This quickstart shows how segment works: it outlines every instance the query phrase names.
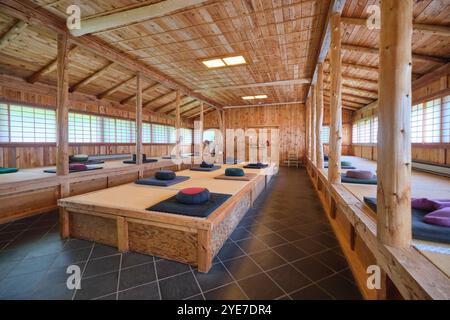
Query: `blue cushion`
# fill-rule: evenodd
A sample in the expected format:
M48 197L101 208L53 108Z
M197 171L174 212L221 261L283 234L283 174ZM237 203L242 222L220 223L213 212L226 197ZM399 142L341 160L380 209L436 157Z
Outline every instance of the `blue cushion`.
M260 169L267 168L268 166L268 164L258 163L250 163L246 165L245 164L244 168L256 169Z
M174 171L170 170L160 170L156 172L155 175L154 175L157 180L172 180L176 178L176 174Z
M202 171L209 172L218 170L222 167L220 166L214 166L211 168L194 167L193 167L189 170L194 171Z
M225 171L225 175L228 176L234 176L241 177L245 175L244 170L240 168L227 168Z
M176 176L176 178L172 180L159 180L154 177L151 177L138 180L135 181L136 184L145 185L155 186L166 187L180 183L189 179L191 178L187 176Z
M377 183L377 176L375 175L373 175L373 177L369 179L361 179L351 178L347 177L345 173L342 173L341 176L341 182L344 183L361 184L376 185Z
M14 173L20 170L17 168L0 168L0 174Z
M69 173L83 172L87 171L91 171L96 170L103 169L103 167L87 167L87 169L83 170L69 170ZM57 170L55 169L47 169L43 171L46 173L56 173Z
M178 202L185 204L201 204L206 202L209 201L210 197L210 193L208 189L204 188L187 188L182 190L181 190L177 193L176 198Z
M429 224L423 221L424 217L430 212L426 210L421 210L412 208L412 230L413 238L422 240L438 242L446 243L450 243L450 233L448 227L446 227ZM368 197L364 197L364 201L376 214L377 210L377 202L376 198Z
M178 202L178 201L175 195L157 204L146 209L146 210L151 211L161 212L189 216L206 218L219 207L227 200L232 196L227 194L214 193L210 193L210 200L202 204L185 204Z

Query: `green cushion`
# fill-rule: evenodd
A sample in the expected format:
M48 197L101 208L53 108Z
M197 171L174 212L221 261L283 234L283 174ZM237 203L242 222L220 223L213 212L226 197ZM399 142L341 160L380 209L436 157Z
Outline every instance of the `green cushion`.
M17 172L18 171L20 170L16 168L0 168L0 174L13 173Z
M227 168L225 171L225 176L232 176L241 177L245 175L244 170L240 168Z
M352 166L352 163L348 161L341 161L341 167L348 167Z

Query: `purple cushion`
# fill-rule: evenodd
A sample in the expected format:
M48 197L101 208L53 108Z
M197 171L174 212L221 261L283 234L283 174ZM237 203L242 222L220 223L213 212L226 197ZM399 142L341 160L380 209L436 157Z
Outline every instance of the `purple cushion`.
M424 222L435 225L447 227L450 227L450 207L446 207L432 212L428 214L424 217Z
M442 199L438 200L436 199L434 200L426 198L413 198L412 201L412 208L422 210L432 211L444 208L450 207L450 200Z
M357 179L370 179L373 177L373 173L371 171L357 170L348 170L346 174L347 177Z

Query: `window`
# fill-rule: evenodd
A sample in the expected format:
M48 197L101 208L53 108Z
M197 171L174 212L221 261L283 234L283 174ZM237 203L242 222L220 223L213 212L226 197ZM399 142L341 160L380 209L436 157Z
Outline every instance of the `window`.
M330 143L329 142L330 126L322 126L321 133L321 139L322 143L326 144Z
M52 143L56 142L56 111L49 109L39 108L17 105L0 104L0 142L37 143Z
M56 111L52 109L4 103L0 103L0 143L56 143ZM136 139L136 121L81 113L69 112L68 119L68 133L69 143L134 143ZM175 127L160 124L142 123L142 130L143 143L157 143L172 144L176 142L175 131ZM192 129L182 129L184 134L184 142L189 144L192 143Z
M145 143L151 143L151 124L149 123L142 123L142 142Z
M352 142L355 144L372 144L377 143L378 123L378 118L374 116L373 117L362 119L357 121L353 124L352 131Z
M205 141L207 140L211 142L215 141L215 129L210 129L203 132L203 141Z
M181 137L181 145L191 145L193 142L193 130L188 128L182 128L180 129L181 131L180 135Z
M432 100L424 103L417 104L412 107L411 120L411 131L412 143L450 143L450 96L445 96L447 97Z

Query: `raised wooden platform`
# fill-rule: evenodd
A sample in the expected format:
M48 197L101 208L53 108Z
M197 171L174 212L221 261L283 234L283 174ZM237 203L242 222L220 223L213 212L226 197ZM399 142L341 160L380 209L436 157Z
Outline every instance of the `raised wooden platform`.
M308 161L307 168L312 181L315 186L329 219L348 261L360 289L366 299L450 299L450 280L445 270L441 270L438 266L443 267L442 263L433 258L436 254L424 254L413 246L409 249L398 249L385 246L379 243L377 237L377 228L374 214L362 201L363 196L373 196L377 186L356 185L352 184L330 185L327 179L327 170L319 170ZM413 196L449 197L450 183L449 179L447 179L413 171ZM369 289L367 285L368 274L366 268L372 265L378 265L382 271L382 285L379 290ZM366 169L375 170L374 162L354 157L344 157L360 169ZM440 260L443 256L438 254ZM413 242L417 245L418 241Z
M170 160L161 159L157 162L138 165L123 164L122 160L108 161L100 165L104 169L77 173L72 173L66 176L60 176L50 173L44 173L43 170L55 167L44 167L28 169L23 169L16 173L0 175L0 223L3 223L20 218L53 210L57 208L57 200L63 197L62 194L72 196L125 184L136 180L140 175L145 177L153 175L154 172L162 168L168 169L177 170L177 166ZM183 167L189 167L184 164Z
M201 172L186 170L177 172L177 175L191 176L191 179L169 187L158 187L138 185L133 183L117 187L59 200L58 203L61 208L61 225L63 237L73 237L91 240L116 247L122 251L134 251L190 264L197 267L199 271L206 272L210 269L213 259L258 196L266 186L266 170L260 170L258 175L250 181L232 181L218 180L213 177L224 173L225 168L233 166L224 165L221 169L213 172ZM181 215L148 211L144 209L176 194L180 189L194 186L206 187L212 192L231 194L230 198L207 218L190 217Z

